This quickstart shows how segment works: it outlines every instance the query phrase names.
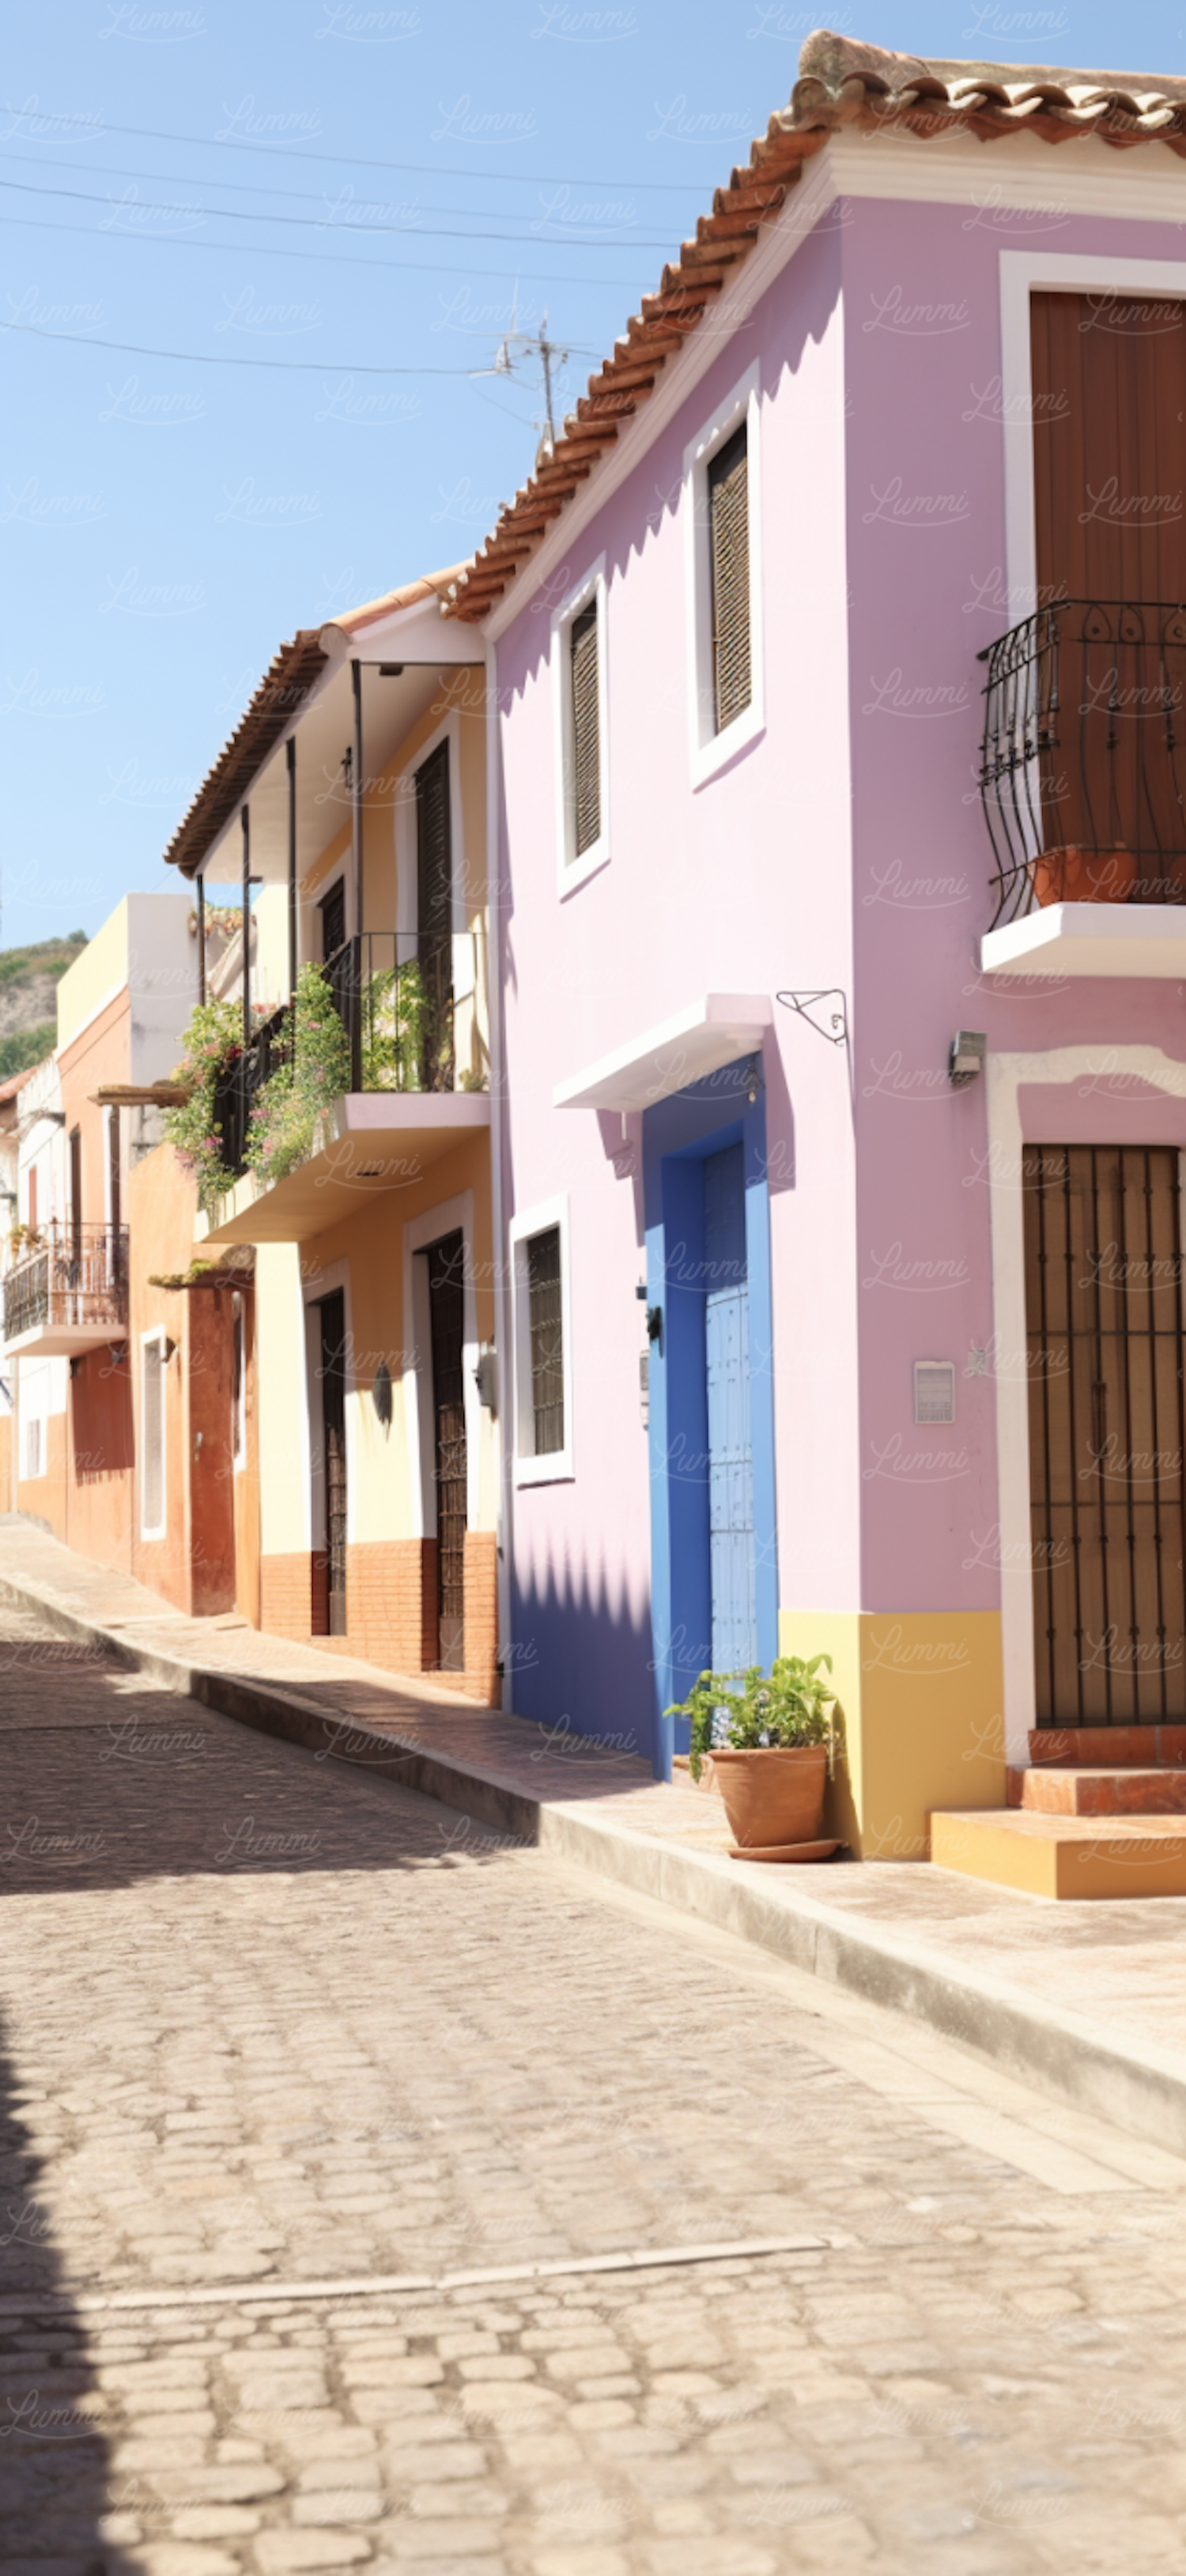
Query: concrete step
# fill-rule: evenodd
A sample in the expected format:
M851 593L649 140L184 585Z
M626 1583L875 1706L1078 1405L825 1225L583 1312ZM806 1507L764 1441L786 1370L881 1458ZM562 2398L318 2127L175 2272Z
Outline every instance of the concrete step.
M1008 1771L1007 1780L1007 1805L1027 1812L1066 1816L1111 1817L1186 1814L1186 1770L1167 1765L1126 1766L1038 1765Z
M1104 1818L1077 1814L1061 1815L1010 1808L995 1810L935 1812L931 1817L931 1864L1021 1892L1054 1899L1119 1899L1159 1895L1186 1896L1186 1819L1167 1815Z

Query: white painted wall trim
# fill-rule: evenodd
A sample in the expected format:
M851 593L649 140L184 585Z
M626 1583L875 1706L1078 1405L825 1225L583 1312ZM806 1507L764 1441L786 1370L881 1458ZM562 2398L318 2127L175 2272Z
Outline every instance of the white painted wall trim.
M481 1409L475 1378L478 1350L474 1269L474 1201L468 1189L406 1221L403 1230L403 1309L404 1317L403 1388L413 1538L437 1536L430 1304L426 1261L419 1257L434 1243L458 1229L463 1235L464 1289L463 1391L467 1454L467 1529L479 1527Z
M1001 353L1000 405L1004 456L1006 571L1009 624L1018 624L1038 607L1037 590L1030 301L1033 292L1115 293L1173 297L1186 295L1186 262L1073 255L1030 249L1000 253ZM1186 182L1176 220L1186 223Z
M357 1391L350 1268L348 1259L340 1259L301 1278L304 1314L305 1372L303 1419L309 1522L309 1543L312 1550L323 1550L327 1544L326 1515L325 1446L320 1374L320 1318L315 1310L323 1299L339 1289L343 1290L346 1340L345 1365L345 1423L347 1491L347 1545L357 1540L357 1443L354 1410L349 1400Z
M416 956L415 935L418 931L418 866L415 776L444 740L448 742L450 795L452 964L454 999L464 999L475 991L475 944L468 927L468 887L460 756L460 712L453 707L417 749L408 768L399 774L394 809L396 868L396 918L392 928L407 936L399 941L400 964Z
M761 518L760 363L755 360L684 448L681 500L685 573L685 634L690 768L693 788L704 785L765 729ZM715 729L708 477L712 457L743 424L746 428L749 627L751 696L749 707L719 732Z
M551 625L554 793L558 894L563 899L610 861L610 804L606 557L602 553L552 614ZM596 842L578 856L575 851L574 766L572 695L570 683L570 640L573 621L594 598L596 603L600 831Z
M1161 1093L1186 1100L1186 1066L1151 1046L1113 1046L1077 1046L1030 1054L989 1054L986 1061L990 1208L998 1470L998 1515L1006 1761L1016 1764L1028 1759L1027 1736L1036 1723L1035 1645L1031 1559L1031 1501L1028 1388L1024 1358L1027 1349L1022 1168L1023 1140L1019 1093L1023 1085L1069 1085L1091 1076L1136 1078Z
M563 1194L515 1215L509 1229L512 1311L513 1382L510 1392L515 1484L521 1487L574 1479L573 1360L569 1197ZM527 1247L532 1238L556 1226L559 1232L564 1428L564 1443L562 1449L535 1455L532 1392Z

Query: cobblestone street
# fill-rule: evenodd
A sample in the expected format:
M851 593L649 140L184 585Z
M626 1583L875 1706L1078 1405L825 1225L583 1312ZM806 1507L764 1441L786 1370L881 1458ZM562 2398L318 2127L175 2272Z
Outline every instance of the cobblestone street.
M1172 2570L1186 2562L1184 2163L1044 2099L932 2034L350 1768L260 1737L0 1613L0 1888L6 2109L0 2219L0 2563L18 2576L263 2576L348 2567L422 2576L757 2576L787 2569L1020 2576L1031 2570Z

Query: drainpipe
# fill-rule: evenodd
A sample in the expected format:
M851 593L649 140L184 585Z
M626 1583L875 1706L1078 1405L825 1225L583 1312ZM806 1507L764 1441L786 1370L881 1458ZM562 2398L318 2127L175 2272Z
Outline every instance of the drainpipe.
M251 1032L249 936L250 926L250 839L249 806L245 803L241 810L242 846L242 1024L244 1049L250 1044Z
M286 747L288 786L288 935L290 998L294 998L298 967L297 828L296 785L296 736L289 735Z
M486 732L487 941L486 977L488 1001L491 1104L491 1219L498 1414L495 1429L498 1465L497 1483L496 1568L498 1637L502 1664L501 1706L510 1714L513 1710L513 1658L511 1652L511 1566L514 1541L509 1408L513 1399L510 1289L506 1274L506 1224L503 1177L504 1077L500 901L500 758L495 643L487 636L484 640Z
M198 999L200 1005L204 1005L207 998L206 986L205 907L204 872L199 871L196 877L197 903L198 985Z

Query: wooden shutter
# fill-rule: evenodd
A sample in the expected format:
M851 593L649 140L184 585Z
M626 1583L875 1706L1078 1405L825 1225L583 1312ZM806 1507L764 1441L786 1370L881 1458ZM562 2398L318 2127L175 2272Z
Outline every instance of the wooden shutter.
M563 1343L559 1227L551 1227L530 1239L527 1248L531 1394L535 1456L562 1451L565 1437Z
M601 828L600 795L600 741L597 601L593 600L573 621L570 631L573 749L574 854L577 858L597 842Z
M718 734L751 703L747 433L744 426L718 450L708 467L712 639L715 728Z
M1147 900L1182 900L1182 857L1186 849L1186 784L1181 761L1181 694L1186 655L1186 302L1162 298L1042 291L1031 298L1036 562L1039 605L1069 602L1056 621L1058 656L1050 675L1050 749L1041 766L1044 846L1127 850L1137 854L1138 895Z
M1056 599L1140 603L1186 603L1186 303L1165 299L1048 292L1035 293L1031 299L1037 576L1040 603Z

